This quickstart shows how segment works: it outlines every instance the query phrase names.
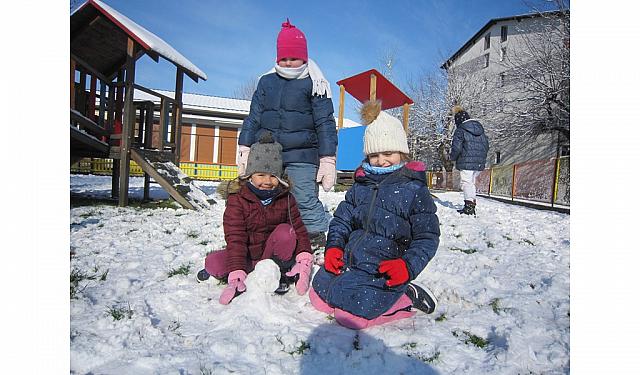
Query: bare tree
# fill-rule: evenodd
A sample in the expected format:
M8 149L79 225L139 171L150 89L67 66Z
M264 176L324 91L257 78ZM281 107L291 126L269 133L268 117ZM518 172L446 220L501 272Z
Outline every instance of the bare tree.
M239 87L234 90L233 97L237 99L251 100L256 89L259 79L257 76L248 80Z

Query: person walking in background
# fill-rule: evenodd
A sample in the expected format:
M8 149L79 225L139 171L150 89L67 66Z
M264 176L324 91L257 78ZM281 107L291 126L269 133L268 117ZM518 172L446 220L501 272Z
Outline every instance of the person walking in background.
M281 275L279 287L274 293L283 294L287 292L291 283L296 282L296 290L301 296L308 290L313 257L306 229L300 217L295 198L291 194L289 181L284 177L281 154L282 146L272 140L271 134L266 132L259 141L253 145L244 174L238 177L238 183L230 187L223 219L226 249L212 252L205 257L205 268L197 273L197 281L202 282L208 280L211 275L220 280L228 279L228 284L218 300L222 304L228 304L238 295L247 290L244 281L260 260L271 259L280 267Z
M488 140L483 127L479 120L470 118L469 114L461 106L455 105L452 110L456 127L453 138L450 154L450 160L455 161L456 169L460 170L461 186L463 191L464 201L464 207L458 211L460 214L475 215L476 199L476 190L475 181L480 171L484 170L489 147Z
M313 249L324 248L328 226L328 220L323 206L318 197L320 183L325 191L329 191L336 182L336 160L337 136L330 85L316 63L308 57L306 37L303 32L290 23L287 19L277 37L275 66L260 78L251 102L249 116L244 120L238 141L238 173L243 174L250 151L250 146L258 140L263 132L270 131L283 148L282 156L286 174L292 183L292 192L298 203L302 220L307 228Z
M345 196L345 200L339 204L330 225L323 267L315 274L309 294L312 305L318 310L333 315L339 324L352 329L361 329L413 316L415 308L429 314L435 310L436 300L432 293L411 282L416 279L435 255L439 244L440 231L436 208L426 184L425 166L422 162L410 160L406 136L401 121L382 111L380 101L366 102L361 111L364 124L368 124L364 138L364 152L368 157L355 172L354 183Z

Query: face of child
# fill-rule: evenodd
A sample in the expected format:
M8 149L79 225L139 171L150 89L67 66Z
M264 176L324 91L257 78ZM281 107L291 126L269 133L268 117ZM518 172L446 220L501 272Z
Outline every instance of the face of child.
M373 166L380 167L387 167L399 164L402 160L402 154L396 151L394 152L385 152L369 154L368 156L369 164Z
M291 68L297 68L303 65L304 64L304 60L296 58L284 58L277 62L280 67Z
M256 187L261 190L272 190L276 188L279 184L278 179L274 176L268 173L253 173L250 178L251 183Z

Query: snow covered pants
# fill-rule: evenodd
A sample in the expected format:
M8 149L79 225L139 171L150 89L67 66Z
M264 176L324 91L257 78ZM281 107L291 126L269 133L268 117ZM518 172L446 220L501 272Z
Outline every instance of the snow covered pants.
M333 314L337 322L343 326L355 330L359 330L374 326L383 324L402 319L411 317L417 313L409 310L412 305L411 299L404 293L399 300L386 312L379 317L369 320L352 314L338 308L333 308L320 298L312 286L309 290L309 295L312 305L319 311L329 314Z
M293 255L296 245L296 237L294 228L289 224L284 223L278 225L269 236L266 242L263 254L260 260L248 260L247 271L251 272L259 261L266 259L273 259L276 263L280 265L287 262L294 263ZM228 270L226 266L226 260L227 250L217 250L207 255L205 259L205 270L211 275L218 279L224 278L231 272L236 270Z
M473 170L460 170L461 185L463 192L464 200L468 200L475 201L476 197L476 190L475 181L480 172Z
M318 169L318 165L307 163L290 163L285 167L285 171L292 183L292 193L296 199L302 220L306 228L309 233L326 232L328 229L329 222L322 203L318 198L319 186L316 181L316 177Z

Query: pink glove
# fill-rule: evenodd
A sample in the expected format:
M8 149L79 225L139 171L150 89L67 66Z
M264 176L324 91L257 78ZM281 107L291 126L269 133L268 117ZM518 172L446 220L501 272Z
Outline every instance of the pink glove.
M250 147L243 145L238 145L237 153L236 157L236 161L238 168L238 176L243 176L246 170L247 163L250 150Z
M313 263L313 256L311 253L303 252L296 256L296 260L297 262L292 269L292 270L286 273L286 276L293 277L291 276L299 275L299 279L296 283L296 289L299 295L304 295L307 291L309 287L311 271L311 267Z
M316 182L321 182L322 187L325 192L329 192L334 185L336 181L336 156L325 156L320 158L319 162L320 162L317 175Z
M230 303L232 299L246 290L246 286L244 282L247 276L244 270L237 270L231 272L228 276L228 286L225 288L220 296L219 301L221 304L226 305Z

